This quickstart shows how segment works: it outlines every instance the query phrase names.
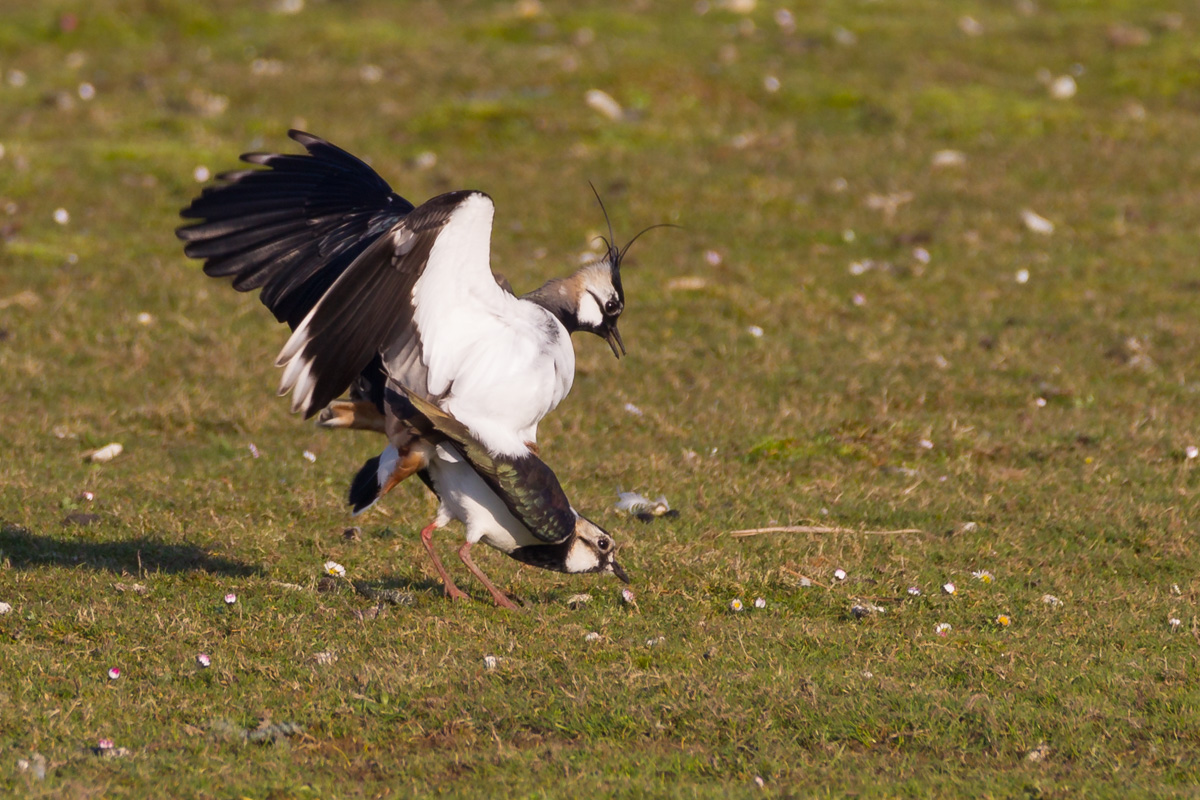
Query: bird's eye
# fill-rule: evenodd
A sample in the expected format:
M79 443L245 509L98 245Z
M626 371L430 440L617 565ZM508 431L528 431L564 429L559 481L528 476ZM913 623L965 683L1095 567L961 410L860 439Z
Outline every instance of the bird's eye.
M605 305L605 313L609 315L616 314L620 308L618 301L614 299L610 299Z
M602 537L597 540L597 546L603 553L609 550L611 546L611 541L604 537Z

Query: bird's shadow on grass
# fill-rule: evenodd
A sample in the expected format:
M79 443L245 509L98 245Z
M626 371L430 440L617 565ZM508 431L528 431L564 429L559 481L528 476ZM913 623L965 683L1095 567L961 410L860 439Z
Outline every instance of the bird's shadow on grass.
M225 576L247 576L264 574L260 567L209 553L201 547L190 544L172 544L145 537L122 541L89 541L38 534L13 525L2 525L0 529L0 557L7 558L14 569L30 569L47 566L84 567L122 574L202 572Z

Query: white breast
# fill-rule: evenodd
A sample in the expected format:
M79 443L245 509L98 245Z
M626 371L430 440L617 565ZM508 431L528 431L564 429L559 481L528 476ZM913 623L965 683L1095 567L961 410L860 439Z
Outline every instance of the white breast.
M432 396L446 395L440 405L464 424L493 452L516 456L527 451L524 443L536 441L537 425L570 391L576 361L568 332L552 314L532 302L519 299L497 286L488 267L492 211L491 200L482 195L472 195L456 210L430 252L428 266L413 289L414 323L421 342L421 359L428 371L427 386Z

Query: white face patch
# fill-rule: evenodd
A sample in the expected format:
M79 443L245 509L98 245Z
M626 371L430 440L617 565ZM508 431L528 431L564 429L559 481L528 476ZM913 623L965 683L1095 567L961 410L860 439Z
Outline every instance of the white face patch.
M595 551L581 540L576 539L572 544L565 561L565 571L569 573L577 573L586 572L594 569L601 563Z
M579 307L576 313L576 317L581 325L587 327L598 327L603 323L604 317L600 306L594 296L589 292L585 291L581 297L579 303Z

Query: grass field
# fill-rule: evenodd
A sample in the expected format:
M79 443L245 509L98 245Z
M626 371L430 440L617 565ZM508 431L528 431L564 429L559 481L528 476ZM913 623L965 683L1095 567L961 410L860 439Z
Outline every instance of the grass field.
M933 0L776 3L483 2L57 0L7 4L0 33L0 601L12 606L0 619L0 794L22 797L728 797L1200 797L1200 555L1197 550L1200 425L1200 15L1187 3ZM489 552L480 565L527 604L519 614L498 610L462 575L477 603L447 603L416 537L435 504L415 480L354 521L343 506L347 482L378 441L303 424L275 394L274 357L287 336L255 298L204 277L173 237L179 209L244 150L292 150L287 128L300 126L362 155L414 202L452 188L482 188L496 199L493 263L520 291L572 270L605 227L587 181L603 194L620 241L654 222L683 226L649 233L629 252L623 332L630 356L617 363L599 338L578 338L576 388L542 427L541 448L577 507L615 533L638 605L623 605L617 581L536 571ZM613 509L619 489L666 496L680 517L641 523ZM114 441L125 451L110 463L85 463L82 454ZM735 529L789 526L811 530L733 537ZM584 99L595 88L620 105L604 114ZM346 580L320 580L326 559L346 565Z

